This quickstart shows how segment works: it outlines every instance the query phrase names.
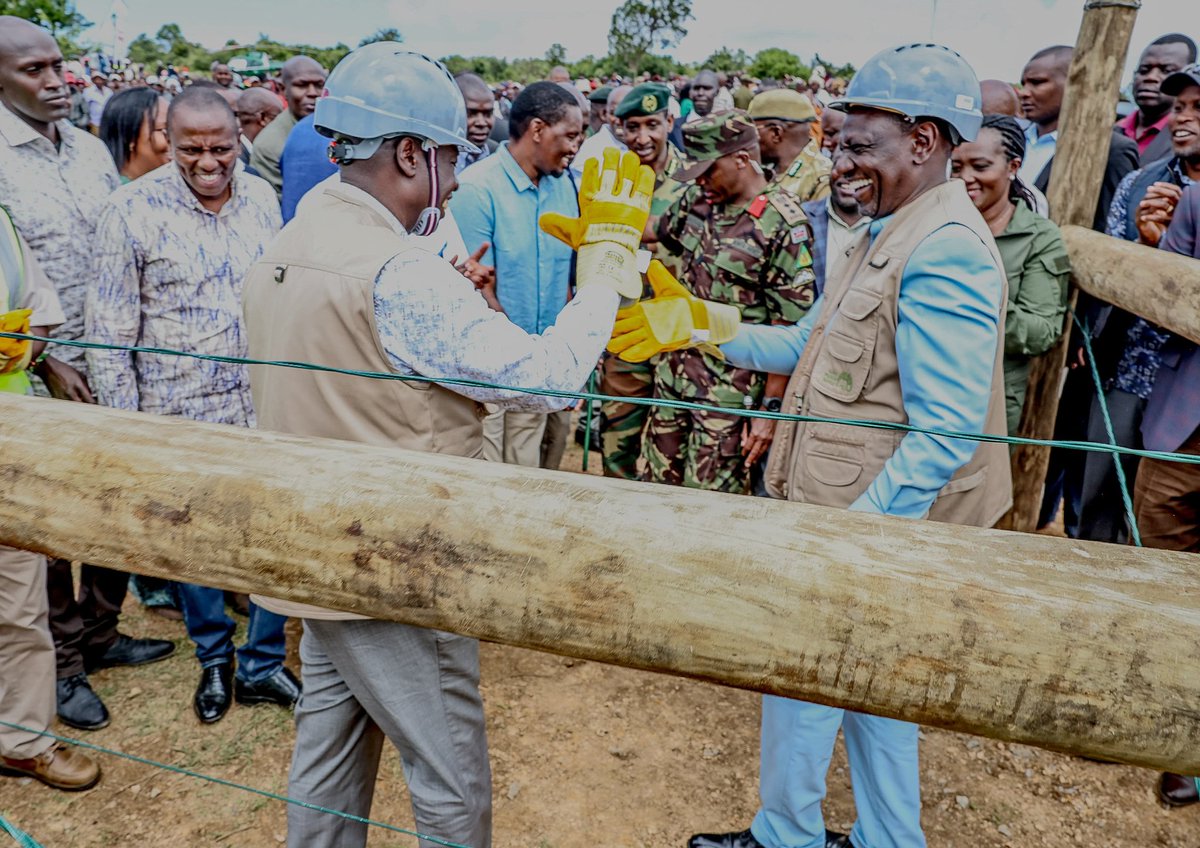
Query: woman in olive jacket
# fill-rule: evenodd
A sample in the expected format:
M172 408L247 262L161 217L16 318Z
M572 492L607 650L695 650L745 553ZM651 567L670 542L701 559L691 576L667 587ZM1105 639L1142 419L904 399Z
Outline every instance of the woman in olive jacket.
M1034 212L1034 199L1017 175L1025 150L1025 136L1015 119L1002 115L988 115L976 140L961 144L952 155L952 175L964 181L968 194L994 235L1008 281L1008 303L1005 328L1004 373L1008 432L1015 435L1025 400L1031 358L1052 349L1063 332L1070 269L1068 255L1058 226Z

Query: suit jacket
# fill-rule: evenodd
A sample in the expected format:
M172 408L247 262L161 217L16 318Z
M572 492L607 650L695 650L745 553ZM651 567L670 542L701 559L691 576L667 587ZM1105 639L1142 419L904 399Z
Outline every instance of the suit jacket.
M1140 156L1141 161L1146 162L1152 162L1156 160L1174 155L1174 151L1170 133L1168 129L1165 128L1157 133L1144 152Z
M1163 348L1160 367L1142 421L1144 447L1154 450L1177 451L1200 426L1200 346L1173 335ZM1192 184L1185 191L1159 248L1200 259L1200 184Z
M1099 232L1104 233L1108 210L1120 182L1126 175L1139 167L1139 156L1137 144L1122 133L1113 131L1099 199L1092 228ZM1035 186L1044 193L1048 190L1054 158L1052 156L1034 182Z

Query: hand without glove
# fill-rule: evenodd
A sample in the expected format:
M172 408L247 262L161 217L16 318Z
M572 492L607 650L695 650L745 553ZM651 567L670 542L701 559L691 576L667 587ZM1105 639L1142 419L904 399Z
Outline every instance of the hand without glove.
M0 338L0 375L22 370L28 365L31 351L31 342L27 339ZM30 329L29 321L32 311L27 309L22 309L0 314L0 332L28 334Z
M577 283L579 287L599 283L609 286L631 301L640 295L641 287L635 257L649 213L655 178L653 170L640 164L637 155L627 151L623 156L616 148L606 148L602 167L594 158L585 162L579 193L580 214L578 218L569 218L557 213L545 213L539 220L540 229L578 250Z
M608 351L629 362L645 361L660 353L690 347L699 347L721 357L716 346L732 340L737 334L740 324L740 311L734 306L701 300L686 290L658 260L650 264L647 275L655 297L618 311L613 335L607 347Z

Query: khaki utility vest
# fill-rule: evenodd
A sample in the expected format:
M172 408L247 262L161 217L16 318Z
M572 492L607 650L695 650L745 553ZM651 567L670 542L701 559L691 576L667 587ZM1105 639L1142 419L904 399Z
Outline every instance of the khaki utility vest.
M866 419L906 424L896 346L899 288L908 259L921 242L941 227L954 222L968 227L988 248L1003 279L1003 266L992 236L958 180L937 185L900 209L872 244L865 232L849 250L842 275L827 287L820 316L787 387L782 411L833 419ZM829 423L781 422L768 463L766 486L773 496L823 506L848 508L876 479L906 433ZM927 517L932 520L985 527L993 526L1012 504L1010 457L1006 444L980 442L972 458L941 490ZM1002 365L1004 326L1001 313L985 433L1006 435L1005 403ZM1001 293L1000 309L1007 303L1007 291Z
M298 361L361 371L397 373L386 355L374 320L374 282L385 264L397 255L416 248L381 216L341 186L330 186L279 234L247 274L243 297L244 318L251 359ZM389 380L274 366L250 366L251 388L259 429L476 458L482 451L481 405L432 383ZM266 609L288 616L327 619L357 619L363 616L258 596L253 599Z

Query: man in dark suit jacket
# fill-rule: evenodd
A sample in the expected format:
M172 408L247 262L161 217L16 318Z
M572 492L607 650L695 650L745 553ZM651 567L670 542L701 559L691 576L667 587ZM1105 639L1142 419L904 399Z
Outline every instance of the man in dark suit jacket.
M1068 70L1073 52L1072 47L1060 45L1041 50L1030 59L1022 73L1021 105L1023 114L1031 123L1027 131L1027 160L1020 173L1044 193L1048 188L1053 162L1053 154L1032 174L1027 167L1045 159L1045 151L1055 144ZM1039 525L1044 526L1053 520L1060 496L1064 501L1064 525L1068 536L1078 537L1080 503L1082 499L1083 452L1052 450ZM1094 394L1090 369L1073 367L1064 385L1054 437L1065 440L1085 440L1087 433L1088 415ZM1092 228L1104 233L1108 209L1123 178L1138 167L1138 149L1135 142L1114 131L1109 149L1100 196ZM1108 305L1081 294L1076 312L1091 326ZM1072 346L1072 363L1078 362L1077 351L1083 343L1077 339Z
M1187 36L1179 33L1172 33L1159 37L1143 51L1133 75L1132 86L1136 109L1129 115L1117 123L1116 129L1138 144L1141 162L1148 163L1173 155L1171 137L1167 126L1174 98L1162 92L1160 87L1163 79L1197 60L1197 50L1195 42Z

